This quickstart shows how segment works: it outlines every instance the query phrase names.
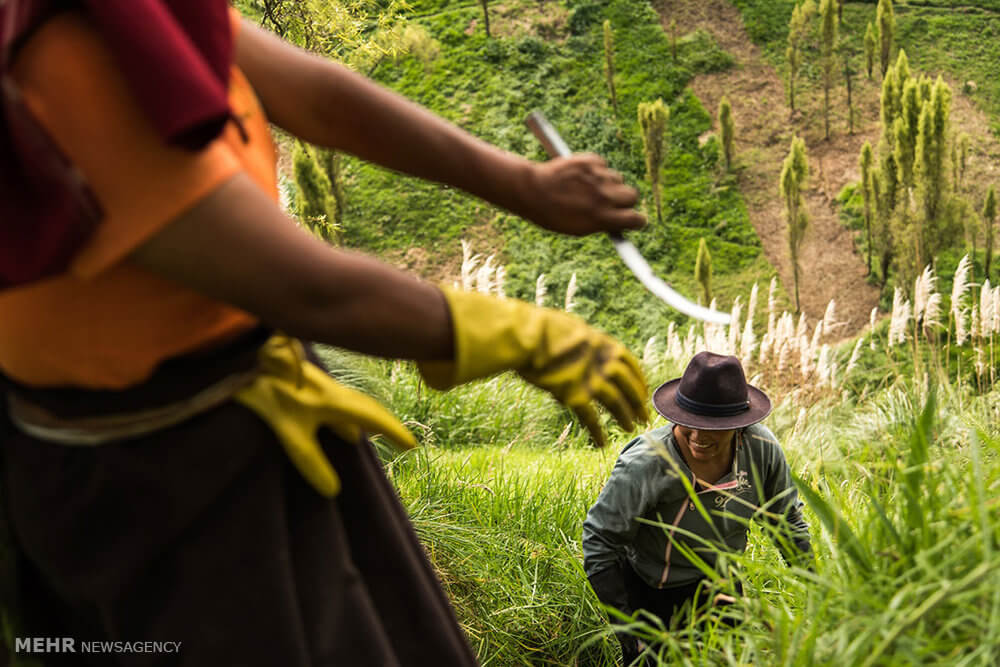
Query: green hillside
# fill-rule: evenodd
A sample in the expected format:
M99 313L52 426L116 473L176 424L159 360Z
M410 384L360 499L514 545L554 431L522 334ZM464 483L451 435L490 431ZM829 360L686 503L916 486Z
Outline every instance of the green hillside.
M995 75L1000 49L996 37L1000 35L1000 2L989 0L910 0L895 3L896 43L905 49L913 68L933 73L940 73L961 85L971 81L975 86L962 89L991 116L994 133L1000 133L1000 82ZM762 45L776 65L783 67L789 19L795 0L733 0L743 15L746 28L752 39ZM857 70L861 71L862 40L867 22L874 22L877 2L871 0L867 2L845 2L840 34L856 57Z
M649 199L636 114L638 103L663 98L671 110L663 183L664 224L656 224L654 211L649 227L630 236L656 269L690 296L696 294L693 272L698 240L706 236L716 267L718 296L724 308L754 280L766 280L772 275L733 180L721 174L717 140L698 141L712 126L711 116L685 86L693 75L729 67L732 61L704 31L680 38L677 63L655 13L646 3L617 0L604 4L513 2L493 8L494 39L485 37L479 6L445 7L444 3L415 2L413 12L441 46L439 58L428 65L412 57L379 67L377 79L500 147L541 160L544 153L521 121L530 110L541 109L575 150L600 153ZM621 264L606 238L570 239L556 236L453 191L408 179L352 160L347 167L348 203L344 240L347 245L397 256L416 246L430 254L429 276L455 279L440 267L460 254L460 239L475 237L490 239L474 251L487 254L499 251L508 274L507 293L533 301L537 275L547 274L551 305L560 305L572 273L578 274L577 312L635 345L664 330L668 320L678 316L647 295ZM614 116L603 77L602 22L610 19L615 34L619 116Z

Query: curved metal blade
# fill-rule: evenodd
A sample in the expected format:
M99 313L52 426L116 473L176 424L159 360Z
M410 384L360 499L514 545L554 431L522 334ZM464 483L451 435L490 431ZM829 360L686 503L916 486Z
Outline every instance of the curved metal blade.
M609 234L616 250L623 261L639 281L654 295L676 310L689 316L707 322L723 325L730 324L731 317L729 313L713 310L692 302L680 294L662 279L655 275L651 267L638 250L631 242L619 235ZM571 154L569 147L540 111L533 111L526 117L525 122L551 157L567 156Z

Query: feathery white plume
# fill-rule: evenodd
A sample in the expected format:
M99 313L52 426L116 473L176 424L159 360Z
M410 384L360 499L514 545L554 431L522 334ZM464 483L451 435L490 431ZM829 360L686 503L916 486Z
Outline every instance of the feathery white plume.
M993 291L989 279L986 279L982 286L980 295L979 328L980 335L983 337L990 337L994 332L993 326L995 303L993 299Z
M1000 333L1000 286L993 288L992 293L992 314L993 318L992 329L993 333Z
M647 366L654 366L657 360L655 346L657 337L653 336L648 339L643 351L643 361Z
M923 320L923 328L925 332L929 329L935 327L939 327L941 323L940 319L942 312L942 294L933 291L929 296L924 309Z
M834 299L830 299L826 308L822 323L823 334L828 336L840 323L836 320L835 310L836 306Z
M506 270L504 266L500 265L497 269L495 275L495 292L498 297L506 297L505 290L505 286Z
M695 351L695 347L697 343L694 325L690 325L688 332L683 341L683 350L680 358L684 360L688 360L694 356Z
M852 351L845 373L845 377L851 373L851 371L855 368L860 357L860 352L863 341L863 337L859 337Z
M897 286L894 291L893 305L890 323L889 339L888 343L890 347L898 343L900 344L905 342L906 338L907 325L911 316L911 308L909 300L903 298L903 291Z
M767 309L768 311L768 323L767 334L773 334L776 322L777 315L776 308L776 299L777 279L776 277L772 277L769 288Z
M960 318L959 315L962 310L962 302L969 285L968 279L970 270L970 261L967 253L960 261L953 278L953 284L951 296L951 312L957 322Z
M571 312L575 306L574 298L577 291L577 280L576 273L573 272L567 286L564 308L566 312Z
M475 289L475 272L480 256L472 254L471 245L467 241L462 240L463 259L460 271L461 275L462 289L468 291Z
M742 304L738 295L733 304L731 312L731 318L728 333L728 339L727 343L726 354L736 355L741 323L741 316Z
M831 378L832 380L830 361L830 349L828 344L824 343L819 350L817 366L817 374L819 378L819 382L820 386L831 385Z
M667 345L666 356L675 360L681 360L683 353L683 344L677 330L676 323L671 321L668 326L667 336L666 334Z
M547 294L547 288L545 282L545 274L543 273L538 275L536 282L535 297L535 302L537 306L542 307L545 305L545 298Z
M784 373L788 366L791 353L791 343L788 339L781 342L778 355L778 369L779 373Z
M870 315L870 340L869 344L871 350L875 350L876 348L874 333L878 312L878 307L876 306L872 308Z
M933 274L933 270L931 265L927 265L920 276L915 280L914 289L913 318L915 323L919 323L924 313L930 297L934 290L937 278Z
M753 318L749 316L745 323L743 332L741 337L740 352L740 356L744 368L748 367L752 359L756 346L756 340L753 328Z
M747 320L753 321L755 317L755 313L758 300L758 284L755 282L752 287L748 303L747 312Z
M968 338L968 333L965 313L965 309L960 309L955 316L955 329L956 343L958 346L962 346Z
M762 366L766 364L773 346L773 334L769 333L765 333L760 342L758 358L758 363Z
M795 338L800 339L807 337L807 328L806 317L804 313L801 313L798 322L795 332Z
M495 268L493 264L494 255L490 255L478 270L476 276L476 290L481 293L486 294L494 293L494 276Z
M818 321L815 327L813 335L809 346L811 354L814 354L819 348L820 341L825 332L824 321Z

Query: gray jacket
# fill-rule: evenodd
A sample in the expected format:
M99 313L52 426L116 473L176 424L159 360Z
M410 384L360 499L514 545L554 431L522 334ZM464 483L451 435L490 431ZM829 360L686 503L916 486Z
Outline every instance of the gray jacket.
M689 495L682 476L693 486L694 475L681 456L670 425L647 433L631 441L621 453L608 480L583 523L584 568L589 579L608 578L607 568L619 569L625 557L639 576L652 588L667 588L693 583L705 575L671 542L670 535L680 544L688 546L711 567L715 566L718 552L684 532L704 538L721 551L741 552L746 548L749 518L763 518L780 529L776 542L787 560L797 553L808 554L810 550L808 526L801 515L801 503L790 477L789 467L775 436L764 425L756 424L737 431L732 471L710 487L697 490L697 496L711 520L707 521ZM651 525L636 518L661 524Z

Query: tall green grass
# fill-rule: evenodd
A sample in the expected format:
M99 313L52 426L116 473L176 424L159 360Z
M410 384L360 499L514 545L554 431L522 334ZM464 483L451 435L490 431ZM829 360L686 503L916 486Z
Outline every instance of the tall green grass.
M745 584L745 599L724 613L739 622L731 629L716 610L664 629L642 616L624 624L653 646L661 664L874 665L991 665L1000 660L1000 558L996 490L1000 483L997 392L975 395L965 388L944 386L932 393L922 384L900 379L866 397L801 405L782 399L767 422L780 439L799 482L813 530L814 568L786 567L764 528L753 524L748 551L724 559ZM604 451L592 450L559 407L515 378L504 376L447 394L427 393L409 365L365 361L372 387L426 440L424 449L399 456L385 453L387 468L446 587L473 646L484 665L613 665L620 658L608 623L582 572L581 523L629 434L613 432L617 444ZM669 366L648 369L655 382L680 372L673 361Z

